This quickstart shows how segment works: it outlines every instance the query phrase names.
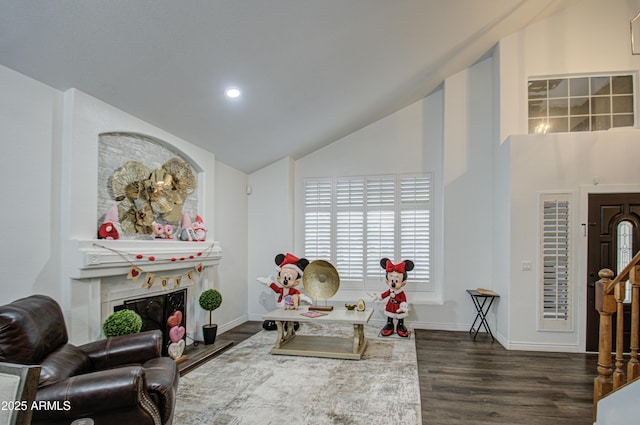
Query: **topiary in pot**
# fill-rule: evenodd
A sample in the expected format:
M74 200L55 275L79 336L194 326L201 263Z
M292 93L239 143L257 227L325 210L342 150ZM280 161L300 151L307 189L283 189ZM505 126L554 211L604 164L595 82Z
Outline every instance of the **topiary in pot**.
M142 319L135 311L127 309L122 309L111 314L105 321L103 325L103 331L106 338L110 337L127 335L140 332L142 325Z
M222 302L222 297L219 291L213 289L209 289L204 291L199 298L199 305L205 310L209 311L209 323L203 326L203 336L205 344L214 344L217 333L217 325L212 323L212 311L219 308Z

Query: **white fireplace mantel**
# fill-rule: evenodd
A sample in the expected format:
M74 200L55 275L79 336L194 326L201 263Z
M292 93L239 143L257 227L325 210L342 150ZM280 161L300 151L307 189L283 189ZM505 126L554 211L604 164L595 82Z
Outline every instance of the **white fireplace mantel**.
M75 254L72 258L72 279L87 279L127 274L134 265L151 272L166 271L197 266L200 262L204 266L218 265L223 252L217 242L194 242L155 240L72 240L71 252Z
M202 323L201 317L203 313L197 305L198 295L205 289L211 288L215 279L215 270L222 256L222 250L217 242L192 242L157 240L77 240L70 240L69 253L72 291L70 326L72 342L78 344L92 341L101 338L102 324L108 315L113 312L113 307L122 303L124 299L137 298L165 293L178 287L162 287L158 284L148 288L143 285L134 283L126 277L134 266L144 273L155 273L167 276L182 275L187 271L203 265L202 273L195 273L193 280L183 279L180 288L187 288L188 293L186 303L188 322L186 323L187 333L190 337L200 339L198 323Z

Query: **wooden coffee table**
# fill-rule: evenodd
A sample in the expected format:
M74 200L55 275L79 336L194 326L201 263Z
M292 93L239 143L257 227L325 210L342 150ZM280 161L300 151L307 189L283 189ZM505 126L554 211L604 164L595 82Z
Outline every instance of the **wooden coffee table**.
M263 320L275 321L277 328L277 337L276 342L270 353L274 354L333 358L357 360L361 359L367 343L364 333L364 326L370 319L373 313L373 309L369 309L362 312L347 310L343 308L336 308L322 316L311 318L301 314L308 311L308 307L302 307L297 310L286 310L280 308L264 315ZM319 335L297 335L294 329L294 322L313 322L325 324L333 324L352 325L354 330L353 338Z

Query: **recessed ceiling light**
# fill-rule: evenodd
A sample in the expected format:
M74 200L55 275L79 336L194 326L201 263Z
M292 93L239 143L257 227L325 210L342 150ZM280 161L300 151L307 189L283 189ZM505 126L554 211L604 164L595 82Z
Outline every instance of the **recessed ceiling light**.
M229 98L238 98L241 94L240 90L237 88L229 88L225 91L225 95Z

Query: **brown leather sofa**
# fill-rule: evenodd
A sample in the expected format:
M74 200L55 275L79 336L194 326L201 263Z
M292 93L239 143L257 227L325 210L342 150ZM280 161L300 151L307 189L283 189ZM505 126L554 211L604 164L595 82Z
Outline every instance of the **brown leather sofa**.
M67 332L61 308L55 300L43 295L33 295L0 307L0 361L41 366L41 371L32 419L32 424L69 424L76 419L91 418L96 425L144 424L165 425L172 424L179 373L174 361L166 357L161 357L162 335L160 331L149 331L127 336L109 338L79 346L69 345Z

